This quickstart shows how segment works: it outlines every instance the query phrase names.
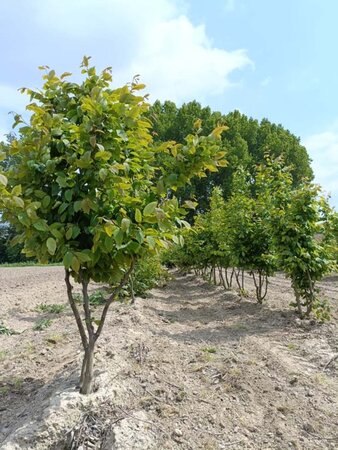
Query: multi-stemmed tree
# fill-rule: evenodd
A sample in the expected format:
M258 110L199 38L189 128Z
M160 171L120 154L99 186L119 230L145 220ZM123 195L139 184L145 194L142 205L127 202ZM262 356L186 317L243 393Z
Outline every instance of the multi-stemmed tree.
M19 213L8 206L5 214L18 231L16 241L24 244L24 254L35 257L41 262L63 261L69 302L75 317L84 350L84 356L81 375L81 392L87 394L92 391L94 347L103 329L109 308L119 291L126 283L137 261L145 252L149 253L165 246L186 223L182 220L191 203L180 205L174 194L178 188L188 183L195 176L203 176L206 170L213 170L224 163L224 153L219 151L219 139L224 127L218 127L206 137L200 135L200 123L196 122L195 135L188 135L184 144L172 142L153 144L149 121L143 116L148 108L145 97L138 92L145 87L135 78L132 83L117 89L111 87L111 72L109 68L99 73L89 65L89 58L84 57L82 65L84 80L80 84L69 81L70 72L57 76L54 70L45 67L44 84L41 90L21 89L32 99L26 108L31 114L29 123L24 123L20 116L16 116L15 125L20 125L19 137L10 143L9 155L13 160L8 173L9 182L17 195L16 206L21 208ZM89 303L88 286L90 280L108 282L115 288L103 307L101 318L94 317ZM74 298L71 278L81 284L83 297L81 312Z

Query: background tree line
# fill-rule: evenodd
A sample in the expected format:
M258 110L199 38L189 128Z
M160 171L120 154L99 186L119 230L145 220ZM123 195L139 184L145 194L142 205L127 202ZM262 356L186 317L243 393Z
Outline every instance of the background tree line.
M234 174L239 166L248 171L254 176L254 170L255 166L264 162L264 155L268 152L273 159L282 155L286 165L291 168L292 181L295 187L304 179L313 180L313 172L310 165L311 161L305 147L301 145L300 139L280 125L276 125L265 119L259 121L242 114L237 110L224 115L219 112L214 112L208 107L203 107L196 101L186 103L179 107L170 101L161 102L157 100L150 108L147 114L153 125L153 135L155 141L168 141L173 140L180 143L184 143L184 137L193 131L195 120L201 119L202 134L207 135L220 123L227 126L228 130L222 134L222 147L226 152L227 166L221 168L216 172L209 172L206 177L199 179L193 179L190 185L180 189L179 195L183 201L194 196L198 204L197 211L201 212L208 209L213 188L217 186L221 188L225 200L229 198L233 190L233 182Z

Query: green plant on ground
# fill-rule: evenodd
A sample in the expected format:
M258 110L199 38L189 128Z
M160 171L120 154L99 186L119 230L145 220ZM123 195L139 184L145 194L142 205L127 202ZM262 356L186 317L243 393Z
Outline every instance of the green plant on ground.
M4 361L2 360L6 359L7 355L8 355L8 351L4 350L1 350L0 353L0 361Z
M38 305L37 305L35 309L36 311L44 313L59 314L65 311L66 307L65 305L61 304L48 304L42 303Z
M2 323L0 323L0 335L10 335L19 334L14 330L9 328Z
M217 349L214 347L206 347L201 349L203 350L201 351L205 352L210 353L212 354L217 352Z
M103 291L98 290L89 295L89 301L90 305L95 306L97 306L102 305L106 303L106 297Z
M35 331L42 331L51 326L52 322L52 320L50 319L45 319L47 318L39 320L34 326L33 329Z

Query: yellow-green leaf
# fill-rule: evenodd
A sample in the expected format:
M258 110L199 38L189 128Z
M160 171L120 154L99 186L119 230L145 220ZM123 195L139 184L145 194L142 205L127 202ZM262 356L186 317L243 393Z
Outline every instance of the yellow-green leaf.
M135 218L136 222L141 223L142 221L142 215L141 211L137 208L135 212Z
M54 255L56 250L56 243L55 239L50 237L50 238L47 239L46 244L48 251L51 255Z

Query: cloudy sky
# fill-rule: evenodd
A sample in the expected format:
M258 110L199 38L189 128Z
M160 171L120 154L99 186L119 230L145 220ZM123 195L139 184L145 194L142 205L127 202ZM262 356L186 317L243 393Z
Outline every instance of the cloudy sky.
M146 83L152 99L170 99L179 104L195 99L215 110L226 112L236 109L257 119L265 117L282 125L301 138L312 158L316 179L332 196L331 203L338 207L338 91L337 84L338 0L84 0L12 0L0 2L0 138L9 131L12 120L9 111L22 112L27 99L16 92L18 87L40 87L40 74L36 67L40 65L48 65L58 71L77 71L83 55L92 55L93 63L100 68L112 66L116 85L130 81L134 74L140 74L142 82Z

